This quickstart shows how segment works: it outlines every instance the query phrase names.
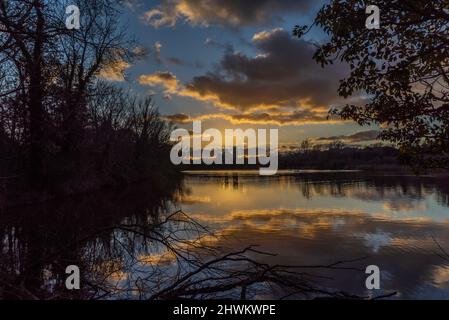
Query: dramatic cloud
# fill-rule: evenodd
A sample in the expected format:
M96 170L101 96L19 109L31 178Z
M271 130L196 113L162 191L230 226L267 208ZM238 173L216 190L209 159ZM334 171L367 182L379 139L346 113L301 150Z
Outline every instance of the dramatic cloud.
M148 75L143 75L138 78L138 83L142 85L147 85L152 87L159 86L165 88L166 93L176 93L179 83L175 75L169 72L158 72Z
M261 52L253 58L238 52L227 52L221 61L217 71L202 76L196 77L186 86L189 91L194 92L206 99L214 98L220 106L233 109L245 110L267 108L310 108L327 112L331 104L336 102L336 94L338 86L338 80L343 77L345 70L341 65L322 69L312 58L316 49L311 43L291 38L288 32L282 29L276 29L255 34L252 40L254 46Z
M316 139L317 142L326 143L332 142L335 141L341 141L349 143L359 143L375 141L379 138L380 131L374 130L370 130L368 131L363 131L350 135L344 135L328 137L323 137Z
M267 113L268 112L260 113L245 113L233 114L219 113L205 114L197 116L191 116L181 113L165 116L165 119L174 123L182 124L200 120L223 119L228 121L233 124L250 124L273 125L281 126L288 125L297 125L326 123L327 124L341 122L339 119L327 119L306 111L307 112L291 112L277 113L273 112Z
M162 88L162 91L165 96L170 96L173 94L180 96L191 97L195 99L200 100L205 99L201 97L200 98L199 94L193 91L189 90L186 86L182 85L175 75L173 73L166 71L159 71L153 74L145 75L141 75L138 79L138 83L142 85L146 85L152 87L158 87ZM214 99L214 97L209 97L210 101Z
M129 50L123 49L116 49L113 53L105 63L98 74L99 77L109 81L113 81L120 82L125 81L125 74L126 70L133 66L126 59L130 57L132 61L136 61L144 59L148 56L149 52L147 48L140 46L134 48Z
M113 81L120 82L125 80L125 76L124 76L126 69L127 69L132 66L131 65L125 61L121 60L117 60L117 61L112 62L103 67L99 73L99 76L104 79L109 81Z
M187 123L192 121L190 116L189 116L185 114L180 113L178 114L177 114L165 116L165 119L174 123Z
M253 46L260 52L255 56L250 56L237 52L227 50L214 71L195 77L189 82L183 85L172 73L162 72L141 77L139 82L142 84L162 86L167 94L190 97L200 101L209 102L221 109L237 113L231 116L226 114L226 119L234 122L263 123L272 123L283 125L324 122L328 120L330 107L341 102L337 94L338 80L344 77L346 70L344 66L338 64L322 69L312 58L316 48L310 43L292 38L288 32L282 29L276 29L255 34L252 40Z
M234 27L272 23L282 21L281 15L287 13L303 13L308 11L316 1L308 0L251 0L247 1L237 0L161 0L160 5L148 11L144 14L144 19L150 24L155 27L168 26L174 26L178 21L190 23L194 25L222 25Z

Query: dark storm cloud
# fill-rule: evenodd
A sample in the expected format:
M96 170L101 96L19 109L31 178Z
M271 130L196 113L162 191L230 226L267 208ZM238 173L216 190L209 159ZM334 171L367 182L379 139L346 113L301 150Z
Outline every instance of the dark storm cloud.
M281 15L288 13L307 13L317 1L309 0L260 0L256 1L252 0L247 1L237 0L161 0L159 5L151 9L144 14L144 17L147 22L155 27L168 26L174 26L179 21L185 21L192 24L205 26L212 25L222 25L234 27L253 25L258 25L282 21Z
M350 135L344 135L318 138L317 141L324 142L322 141L328 142L335 141L339 140L351 143L358 143L363 142L374 141L378 139L380 132L381 131L375 130L370 130L368 131L363 131Z
M226 52L216 70L195 78L185 86L190 92L194 92L200 97L207 99L212 97L216 100L216 104L224 107L246 111L252 109L273 109L290 108L320 112L327 112L331 104L337 101L338 80L344 76L345 69L341 64L323 69L312 58L316 48L310 43L292 38L288 32L282 29L272 30L255 34L252 41L254 46L260 53L255 57L236 52Z
M268 113L264 112L260 113L236 114L231 116L231 122L238 123L255 123L266 124L289 125L309 123L318 123L326 121L326 118L307 110L303 110L301 111L290 112L282 113Z
M164 116L165 119L174 123L186 123L191 121L191 119L188 115L180 113L178 114L176 114Z
M280 126L289 125L296 125L325 123L335 123L341 121L333 119L329 120L328 119L307 111L298 111L300 112L266 113L268 112L256 113L240 113L236 114L220 113L216 113L204 114L196 116L192 116L182 113L164 116L165 119L174 123L183 124L195 121L200 121L214 119L223 119L228 121L233 124L247 124L276 125Z
M273 30L256 33L252 39L252 44L259 54L252 56L229 50L225 52L221 60L212 71L200 76L195 77L186 84L181 83L174 74L161 72L140 77L140 83L151 86L160 85L168 94L189 97L197 100L211 103L220 109L235 112L226 114L220 113L206 115L202 118L215 118L220 117L234 123L268 123L284 125L324 122L328 121L330 107L342 102L337 93L339 79L344 77L346 69L342 64L336 64L323 70L313 59L313 55L316 50L315 46L305 41L292 38L288 32L282 29ZM184 117L180 122L187 122Z

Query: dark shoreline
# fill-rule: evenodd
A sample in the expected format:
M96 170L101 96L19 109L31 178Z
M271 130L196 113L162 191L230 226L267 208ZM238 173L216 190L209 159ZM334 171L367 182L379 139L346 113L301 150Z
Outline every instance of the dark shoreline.
M118 192L126 191L126 190L141 186L150 186L156 190L164 188L164 185L171 184L178 184L182 179L182 172L175 170L171 170L168 172L160 172L159 174L148 177L144 177L140 179L118 183L87 184L76 189L71 189L68 191L57 190L57 192L49 188L48 190L43 189L38 191L34 190L28 190L24 191L20 190L7 190L2 194L0 191L0 211L3 209L10 209L20 207L24 207L32 205L39 205L55 201L70 200L79 197L89 196L92 194Z
M155 189L161 188L165 184L177 183L183 180L184 175L192 173L196 175L198 173L205 172L207 176L213 176L213 172L220 173L230 173L235 174L252 171L258 174L259 166L180 166L178 170L174 170L149 177L120 184L115 183L99 185L88 188L81 188L77 190L65 193L52 193L48 191L38 192L31 191L19 192L11 191L0 197L0 209L9 209L34 205L39 205L56 201L71 200L78 197L90 196L92 194L118 192L124 191L141 186L150 186ZM326 169L310 167L301 167L299 168L279 168L277 173L274 177L282 175L299 174L330 173L329 174L347 173L364 174L386 176L410 176L418 178L434 178L438 179L449 178L449 171L441 170L430 170L417 174L411 169L406 167L388 168L373 168L367 169L355 168L333 169Z

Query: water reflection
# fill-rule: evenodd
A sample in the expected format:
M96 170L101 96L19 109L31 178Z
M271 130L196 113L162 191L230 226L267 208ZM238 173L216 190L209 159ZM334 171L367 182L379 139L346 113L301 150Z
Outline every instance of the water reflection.
M54 299L63 298L98 299L125 298L134 299L187 297L280 298L310 298L318 295L320 289L335 293L341 291L362 296L374 294L364 289L364 268L371 263L382 269L382 290L375 295L398 291L398 298L449 298L449 263L438 256L439 250L433 238L444 248L449 248L449 186L443 178L381 175L369 175L358 172L300 172L282 171L276 177L261 177L251 172L187 172L184 180L153 183L137 186L124 191L98 193L37 206L17 208L3 212L0 217L1 256L0 261L0 295L4 298L37 298ZM75 292L64 290L65 267L71 264L79 265L82 271L83 290ZM256 277L273 265L281 266L267 273L276 285L267 286L268 278ZM334 268L321 268L343 260L353 261ZM277 254L268 256L260 251ZM257 250L247 248L257 244ZM205 268L205 263L216 260ZM231 283L229 279L240 279Z
M382 175L369 175L357 172L304 172L298 173L282 172L276 177L262 177L245 174L239 175L238 186L228 184L234 174L212 172L191 174L186 183L193 192L191 197L200 199L207 195L209 202L184 202L181 207L203 223L213 226L222 233L222 244L233 245L237 247L256 243L264 250L278 253L277 257L268 259L267 262L292 265L305 264L326 264L345 259L368 257L358 265L361 269L370 264L377 264L382 270L383 292L398 291L398 298L449 298L448 264L436 254L440 251L432 238L436 238L443 248L449 248L449 211L447 199L448 191L447 183L444 178ZM322 281L323 285L361 295L370 294L364 288L365 275L361 273L334 271L325 273L332 277L332 281Z
M147 246L151 248L151 239L141 235L145 232L148 236L153 232L157 232L164 218L164 212L170 211L175 195L183 189L180 181L173 181L164 185L151 183L136 186L123 191L99 192L90 195L55 201L40 205L10 209L0 215L0 237L2 241L0 265L0 297L12 299L28 299L89 298L108 293L108 289L96 285L101 277L114 280L126 271L122 269L127 259ZM69 265L78 265L82 271L84 290L71 292L65 290L65 268ZM127 232L125 228L137 228L136 232Z

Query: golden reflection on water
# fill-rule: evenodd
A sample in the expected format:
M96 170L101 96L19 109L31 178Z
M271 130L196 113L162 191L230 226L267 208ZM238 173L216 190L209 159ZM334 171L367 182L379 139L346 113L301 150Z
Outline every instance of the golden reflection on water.
M199 174L188 174L186 186L190 192L186 198L180 198L179 207L201 223L213 228L221 235L216 245L242 248L247 245L256 244L264 250L278 254L275 258L270 258L270 262L286 264L319 264L368 256L366 263L375 264L385 271L385 287L399 291L402 297L418 296L424 292L428 295L443 295L449 297L449 285L447 274L447 263L435 254L438 250L432 238L438 239L442 247L449 248L449 205L439 200L447 198L441 189L447 190L430 180L422 181L407 177L372 177L354 173L328 174L316 173L285 175L267 178L233 172L211 173L203 172ZM347 287L354 292L360 291L360 282L343 283L344 277L334 283L336 287Z

